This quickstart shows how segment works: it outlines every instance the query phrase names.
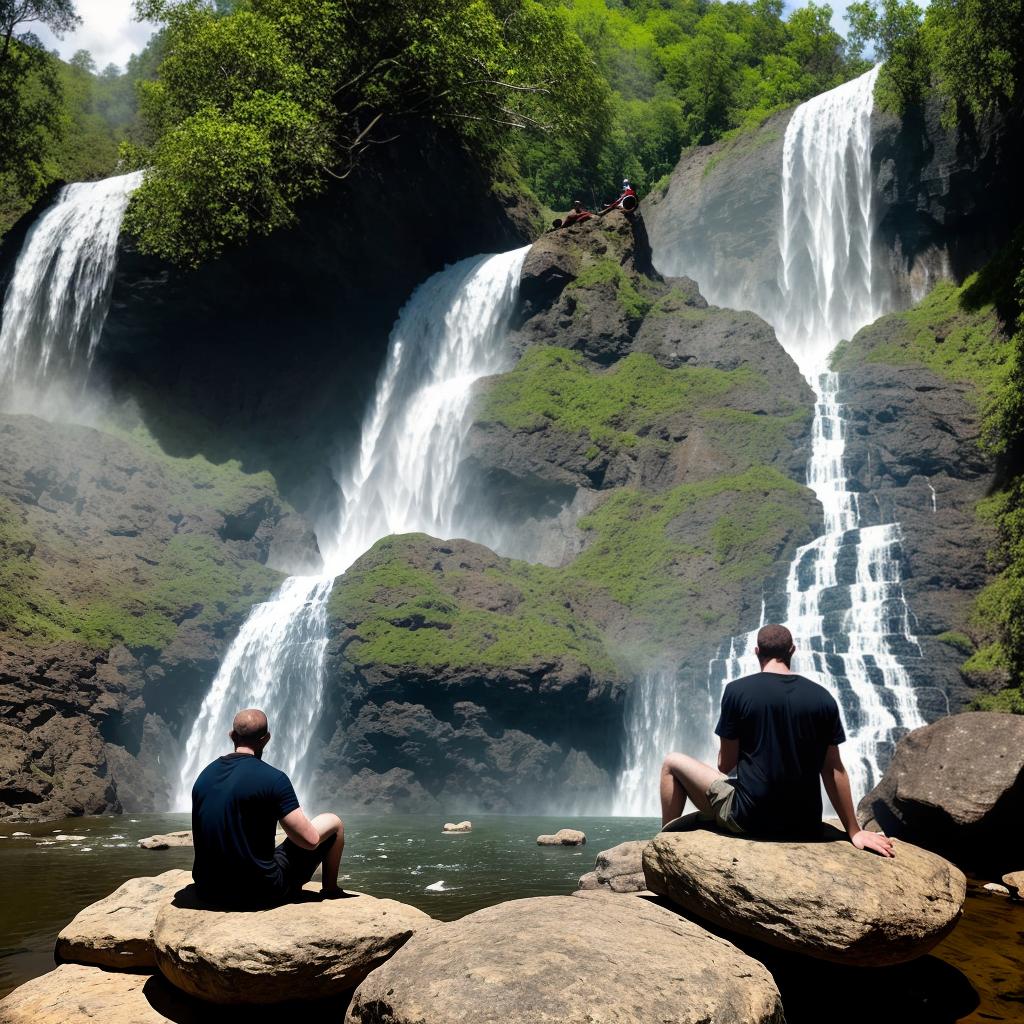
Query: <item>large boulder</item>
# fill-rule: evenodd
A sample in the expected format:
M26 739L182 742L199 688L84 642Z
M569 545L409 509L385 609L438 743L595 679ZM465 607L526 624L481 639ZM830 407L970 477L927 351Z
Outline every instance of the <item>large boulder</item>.
M585 899L561 896L525 899L501 904L417 934L396 957L368 977L355 992L346 1019L347 1024L541 1024L649 1024L728 1024L782 1023L784 1017L778 991L768 971L729 943L671 912L636 898L626 899L602 893L589 893Z
M79 964L65 964L20 986L0 1001L0 1024L134 1024L185 1024L198 1019L184 998L159 977L144 973L111 971Z
M105 898L83 909L58 935L55 948L55 959L124 969L156 967L153 945L153 931L157 915L174 897L175 893L191 883L191 876L188 871L173 869L156 876L130 879Z
M897 844L895 858L887 859L856 849L837 828L825 824L823 842L770 842L724 834L707 828L660 834L651 841L642 855L647 888L717 926L792 952L852 966L883 966L904 962L926 953L948 934L959 920L966 893L964 874L939 856L901 842Z
M537 845L544 846L575 846L586 845L586 835L582 831L569 828L563 828L552 834L544 834L537 837Z
M193 838L191 830L183 830L164 834L158 834L139 840L137 845L142 849L153 850L162 850L173 848L193 846Z
M597 856L594 870L581 877L579 886L580 890L605 889L615 893L631 893L646 890L646 883L643 871L642 857L648 841L629 841L600 852Z
M942 852L959 862L998 873L1020 866L1019 828L1024 811L1024 717L992 712L971 712L945 718L907 734L898 744L895 755L878 785L860 802L861 817L874 820L886 832Z
M321 900L316 886L307 886L305 900L257 912L226 912L204 906L189 888L159 913L153 932L157 967L170 982L190 995L218 1004L272 1004L294 999L298 994L307 999L329 997L352 989L370 972L388 959L416 933L435 923L426 913L396 901L354 893L343 899Z

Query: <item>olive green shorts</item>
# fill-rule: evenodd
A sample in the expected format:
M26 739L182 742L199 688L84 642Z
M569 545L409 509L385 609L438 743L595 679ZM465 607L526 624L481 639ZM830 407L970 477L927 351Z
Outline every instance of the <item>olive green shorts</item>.
M734 780L724 777L714 781L705 792L711 808L699 812L700 820L710 821L735 834L742 834L744 830L737 824L732 815L732 808L735 796Z

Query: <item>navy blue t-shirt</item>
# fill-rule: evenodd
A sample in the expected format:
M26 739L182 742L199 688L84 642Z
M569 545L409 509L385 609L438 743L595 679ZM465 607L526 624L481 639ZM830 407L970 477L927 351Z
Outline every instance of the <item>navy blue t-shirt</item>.
M720 719L715 731L721 738L740 741L732 815L737 824L750 834L797 839L814 838L820 835L822 814L820 775L828 747L846 741L837 702L825 688L799 675L762 672L729 682L723 694Z
M194 850L193 879L203 900L231 905L258 905L278 899L284 887L281 870L274 858L276 824L281 818L300 806L288 776L252 755L236 753L219 757L201 772L192 789L192 819Z

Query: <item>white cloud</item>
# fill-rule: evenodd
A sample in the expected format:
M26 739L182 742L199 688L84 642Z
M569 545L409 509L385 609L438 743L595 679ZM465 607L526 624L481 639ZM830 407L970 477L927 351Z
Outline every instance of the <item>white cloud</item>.
M151 23L141 23L134 20L134 0L77 0L76 6L83 23L75 32L66 34L63 40L58 40L44 27L34 25L26 26L37 33L48 48L56 49L65 60L79 49L88 49L100 69L111 63L124 67L130 56L141 51L155 30Z

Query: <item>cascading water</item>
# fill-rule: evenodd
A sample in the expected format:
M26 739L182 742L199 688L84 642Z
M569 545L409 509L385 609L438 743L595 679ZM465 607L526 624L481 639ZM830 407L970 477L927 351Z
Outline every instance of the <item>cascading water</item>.
M769 303L754 296L708 294L709 301L753 308L773 325L780 341L807 378L817 395L807 482L823 506L824 534L797 550L789 570L784 604L768 601L793 632L798 651L793 667L826 685L840 702L849 739L845 758L856 795L863 793L877 780L885 751L902 730L923 724L906 664L920 655L901 583L900 528L897 523L868 524L871 508L862 508L860 495L849 490L844 465L846 423L838 375L828 371L828 358L835 345L887 311L891 298L887 280L874 257L870 129L876 69L798 107L788 126L784 143L778 291ZM726 681L757 670L755 632L729 641L709 666L708 691L680 713L677 680L668 676L654 692L662 703L654 713L643 700L634 700L627 745L632 757L621 779L633 796L619 810L624 813L656 813L658 759L672 746L710 757L714 716ZM662 271L708 280L697 256L682 249ZM705 739L701 747L684 746L695 718ZM663 750L651 751L639 733L655 728ZM647 785L638 789L628 781L643 772ZM663 723L681 723L667 735Z
M15 387L41 392L55 382L81 387L87 377L109 308L120 227L130 196L142 181L142 171L94 182L70 184L62 189L55 203L44 212L27 236L5 296L0 342L0 399L9 405Z
M189 737L174 806L189 809L192 783L200 770L224 750L232 716L239 707L260 706L268 712L274 737L274 762L291 776L300 793L309 784L305 754L323 703L324 658L327 642L327 605L335 579L380 538L394 533L427 532L440 537L476 535L475 523L460 518L459 463L468 425L466 414L474 381L504 369L511 355L502 344L518 292L518 282L528 246L508 253L462 261L421 284L399 315L373 401L365 419L358 451L340 474L341 513L319 525L318 535L325 565L322 575L290 577L270 600L253 609L224 658Z

